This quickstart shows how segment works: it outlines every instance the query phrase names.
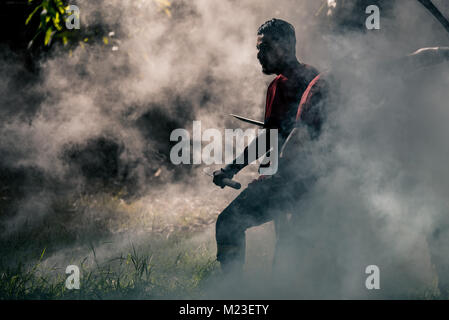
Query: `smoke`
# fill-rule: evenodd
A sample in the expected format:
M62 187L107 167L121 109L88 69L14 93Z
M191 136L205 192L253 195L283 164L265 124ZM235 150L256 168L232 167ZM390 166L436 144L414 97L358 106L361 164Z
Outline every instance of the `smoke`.
M292 242L282 247L284 260L280 265L281 274L297 275L282 279L288 288L286 296L324 298L389 298L409 296L432 289L432 283L437 277L432 268L438 269L438 281L442 290L446 280L443 266L448 264L441 254L445 249L443 242L447 220L443 217L448 208L441 181L448 181L443 167L435 164L447 162L446 125L448 111L444 103L447 99L444 88L447 84L447 64L421 69L407 69L396 66L386 70L385 65L391 60L423 46L444 44L448 36L426 27L432 24L427 13L417 3L396 1L391 17L382 20L382 30L373 33L348 31L344 34L330 35L329 53L336 58L331 63L332 87L339 89L339 104L328 108L327 129L318 142L310 141L303 146L297 171L319 176L319 180L298 203L291 222L295 227L291 236ZM369 292L365 287L365 267L375 265L380 268L382 290ZM437 224L441 233L437 243L432 235ZM403 36L398 32L406 30L407 34ZM415 23L409 23L412 15Z
M24 225L51 215L52 201L68 193L109 189L116 193L125 192L127 197L144 197L157 192L160 200L170 204L176 199L198 199L191 211L199 211L203 205L224 208L237 192L217 189L193 167L172 165L169 160L170 132L177 128L190 128L193 120L201 120L203 128L233 128L239 126L227 114L236 113L253 118L262 118L266 87L273 77L263 75L256 59L255 34L259 25L274 16L291 22L296 27L298 59L331 73L330 84L339 101L329 106L325 128L319 140L305 142L298 165L298 171L319 176L318 180L298 202L284 244L280 245L272 279L251 278L243 297L266 297L363 298L396 297L429 288L436 274L432 267L431 255L443 265L449 265L444 256L447 236L447 145L449 110L447 106L448 64L417 70L379 71L385 63L423 47L444 45L448 40L444 31L418 3L412 1L378 2L381 7L381 30L364 31L365 14L361 3L352 6L351 22L337 9L320 11L320 1L173 1L169 17L152 1L79 1L82 28L101 25L113 32L111 45L87 42L70 52L54 45L52 55L40 60L39 75L29 75L5 48L2 53L0 87L1 123L0 127L1 173L3 183L18 200L8 208L12 213L2 214L2 228L10 233L21 231ZM382 291L368 291L365 287L365 267L373 264L380 267ZM205 296L228 297L232 294L214 284ZM246 183L255 174L251 167L235 178ZM257 229L268 243L272 240L272 233L266 227ZM434 3L447 13L448 7L442 0ZM174 207L167 204L167 213ZM268 284L261 289L260 282Z
M444 163L447 163L446 122L449 112L446 107L447 64L424 68L401 67L397 59L425 46L444 45L448 37L418 3L397 1L388 14L382 16L382 30L373 32L354 30L324 34L328 60L315 62L320 66L328 66L331 75L329 79L332 90L338 92L338 101L327 105L327 119L324 132L318 141L304 141L298 153L296 172L299 176L314 176L319 177L304 196L299 196L295 208L290 210L291 216L277 249L278 255L272 277L260 279L239 293L242 298L374 298L423 297L424 292L434 293L436 281L443 295L446 283L447 260L444 256L447 220L444 216L447 209ZM366 290L365 281L368 277L364 270L371 265L379 266L382 290ZM313 31L298 41L307 43L313 48L323 45ZM233 288L223 288L225 297L236 297ZM325 56L318 50L313 58ZM290 190L293 198L298 190Z

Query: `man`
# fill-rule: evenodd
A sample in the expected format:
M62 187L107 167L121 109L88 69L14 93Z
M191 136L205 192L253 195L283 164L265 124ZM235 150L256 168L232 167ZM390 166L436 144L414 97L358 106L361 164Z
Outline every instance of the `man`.
M271 19L263 24L258 30L257 39L258 59L262 67L262 72L268 75L273 74L278 75L268 87L266 103L264 125L264 129L277 129L279 133L279 145L282 145L298 122L304 123L313 135L319 132L322 119L320 112L316 112L314 106L321 96L319 72L315 68L300 62L296 57L296 39L294 27L287 22L279 19ZM286 192L282 192L286 184L285 177L276 176L265 179L260 179L251 183L218 217L216 225L217 259L220 263L223 271L239 270L243 267L245 256L245 232L248 228L263 224L276 218L276 212L281 212L289 202ZM230 179L249 163L248 151L251 147L247 146L243 154L224 168L215 172L213 182L220 187L224 187L223 178ZM266 138L259 136L250 143L258 147L258 139ZM238 164L236 160L244 155L244 164ZM267 150L270 146L269 135L267 135ZM299 189L296 195L300 194Z

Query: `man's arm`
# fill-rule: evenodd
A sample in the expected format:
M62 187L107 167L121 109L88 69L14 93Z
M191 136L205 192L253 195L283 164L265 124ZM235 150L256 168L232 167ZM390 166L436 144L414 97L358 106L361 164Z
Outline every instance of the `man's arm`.
M226 178L230 179L249 164L264 155L269 151L270 147L270 136L266 130L249 143L245 148L243 152L234 159L232 163L227 165L223 168L214 172L214 177L213 182L220 187L224 188L223 179ZM264 150L259 150L260 144L260 139L265 139L265 146ZM255 150L255 159L252 158L253 154L249 151Z
M429 47L427 48L422 48L410 54L400 58L391 61L385 65L385 70L392 70L399 71L402 73L411 72L416 70L422 68L430 66L435 65L449 61L449 47Z
M449 47L434 47L430 48L422 48L407 56L413 65L417 67L424 67L439 64L445 62L449 60Z

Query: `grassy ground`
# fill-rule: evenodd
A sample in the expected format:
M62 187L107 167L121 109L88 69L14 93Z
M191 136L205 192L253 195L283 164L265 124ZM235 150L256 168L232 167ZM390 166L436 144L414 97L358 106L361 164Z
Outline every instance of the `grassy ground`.
M221 274L215 256L214 223L219 212L234 194L217 201L216 194L183 194L177 190L165 190L130 202L123 201L119 195L111 195L106 193L91 195L86 194L54 199L48 202L46 214L24 220L16 219L4 219L11 222L3 225L0 240L0 299L133 299L210 298L210 293L220 287ZM273 224L266 224L260 228L247 230L247 276L265 280L271 272L271 264L274 247ZM428 290L411 293L405 296L391 298L426 299L446 299L448 295L439 293L433 282ZM65 283L68 276L65 272L67 265L77 265L80 270L80 290L67 290ZM259 290L252 290L248 298L256 299L255 293L267 291L265 282ZM4 209L0 201L0 211ZM25 199L23 203L31 200Z
M0 284L0 299L147 299L170 298L202 298L220 276L219 267L215 259L216 251L214 233L214 224L219 213L240 191L210 187L210 178L201 176L196 179L197 186L193 188L183 185L166 187L137 199L125 200L120 193L70 194L63 195L31 193L38 196L15 199L13 194L0 189ZM274 239L265 237L272 234L272 225L248 231L248 266L253 274L270 272ZM67 277L65 270L68 265L77 265L80 269L80 290L67 290L65 284ZM207 186L199 190L201 185Z
M123 299L190 298L200 297L202 287L207 279L218 272L212 230L218 209L197 204L195 198L186 198L166 203L161 195L126 203L118 197L105 194L96 195L81 195L52 202L47 215L31 221L21 221L18 229L14 232L15 224L4 227L5 232L2 238L0 272L0 299ZM65 284L66 279L65 268L71 264L79 266L81 273L80 290L67 290Z
M99 263L94 256L92 265L87 257L79 262L69 262L80 267L80 290L68 290L65 285L67 276L63 267L53 266L44 263L45 251L37 262L28 266L21 264L3 269L0 278L0 298L5 299L146 299L169 298L201 298L201 290L207 279L217 271L217 264L206 249L193 252L180 250L178 255L165 256L163 246L156 251L133 248L130 252Z

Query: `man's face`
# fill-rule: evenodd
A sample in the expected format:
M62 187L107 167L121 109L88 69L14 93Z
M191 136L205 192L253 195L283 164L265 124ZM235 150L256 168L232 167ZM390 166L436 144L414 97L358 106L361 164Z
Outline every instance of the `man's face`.
M285 54L281 48L269 37L262 34L257 36L257 48L258 52L257 57L262 67L262 72L266 74L279 74L279 69L284 59Z

